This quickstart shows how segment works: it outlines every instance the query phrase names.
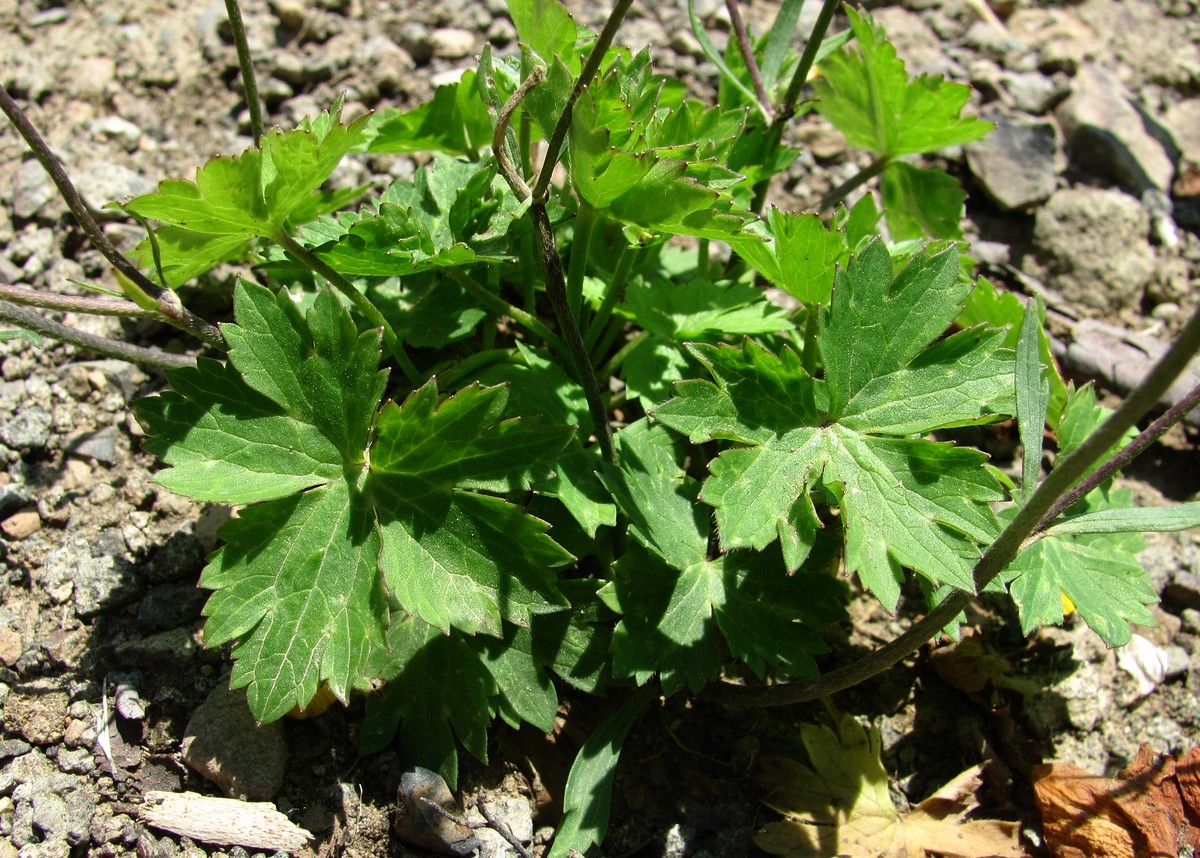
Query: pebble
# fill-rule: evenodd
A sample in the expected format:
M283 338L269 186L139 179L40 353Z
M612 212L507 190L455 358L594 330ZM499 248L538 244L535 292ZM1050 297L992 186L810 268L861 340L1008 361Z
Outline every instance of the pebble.
M155 191L155 183L143 176L121 165L109 162L95 162L75 178L75 185L89 207L98 211L110 202Z
M24 648L24 643L20 634L8 627L0 628L0 663L8 667L13 667L19 660Z
M88 841L92 817L95 812L95 802L90 796L84 781L72 775L57 774L34 779L17 787L13 793L16 809L12 838L14 845L21 847L34 843L61 842L65 845L76 846Z
M1004 211L1029 209L1047 200L1056 189L1060 151L1057 130L1052 122L1000 115L992 118L996 123L996 129L985 138L964 147L968 165L988 195Z
M1087 171L1095 171L1116 181L1127 191L1137 196L1150 189L1168 190L1174 173L1174 154L1167 151L1161 141L1169 135L1148 114L1143 106L1136 106L1115 74L1099 65L1087 64L1080 69L1073 82L1071 95L1056 109L1055 115L1066 139L1074 167Z
M1045 267L1047 283L1074 303L1106 313L1139 304L1144 288L1154 274L1154 252L1148 241L1149 217L1136 200L1118 191L1079 187L1057 191L1035 214L1034 241L1039 263Z
M478 850L480 842L476 833L444 816L424 803L427 800L456 815L461 811L443 778L437 773L422 767L416 767L401 774L393 830L402 841L444 854L459 856L471 855Z
M51 415L39 406L31 406L23 409L0 425L0 440L5 446L18 450L42 450L49 442L49 432L52 421Z
M1069 88L1058 76L1047 76L1038 72L1006 72L1001 75L1000 82L1012 99L1013 105L1017 110L1036 116L1043 115L1069 94Z
M248 706L244 688L232 691L221 683L195 711L187 726L182 743L183 760L202 776L216 784L228 797L254 801L270 801L281 788L286 764L287 750L281 721L258 725Z
M111 57L86 57L75 60L63 82L69 95L73 98L88 101L102 100L107 96L109 87L116 80L116 65Z
M10 516L0 524L0 529L7 538L14 541L20 541L39 531L41 527L41 519L36 510L26 510ZM2 644L0 646L0 661L4 660Z
M52 181L38 162L32 159L23 162L17 170L13 179L11 204L13 213L19 218L31 219L38 215L46 204L58 198L57 190Z
M1179 102L1168 109L1164 117L1164 123L1170 130L1175 140L1181 148L1184 158L1195 163L1200 163L1200 98L1191 98Z
M71 455L90 459L111 465L116 463L118 457L117 448L118 431L115 427L109 426L98 430L91 430L67 439L64 443L65 450Z
M284 52L277 54L272 69L272 75L286 83L300 87L329 79L333 73L333 63L324 51L313 55L302 56L293 52Z
M137 150L142 136L142 130L135 124L118 116L107 116L94 120L89 127L89 133L94 137L102 140L109 139L116 140L127 152L133 152Z
M433 31L428 38L434 56L449 59L460 59L471 55L476 50L476 36L472 31L457 28L440 28Z

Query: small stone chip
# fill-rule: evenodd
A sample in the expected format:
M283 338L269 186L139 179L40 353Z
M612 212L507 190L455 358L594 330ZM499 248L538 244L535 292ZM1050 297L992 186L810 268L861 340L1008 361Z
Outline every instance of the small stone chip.
M24 539L41 529L41 520L37 510L29 510L16 513L4 520L0 525L0 529L7 538L16 541Z

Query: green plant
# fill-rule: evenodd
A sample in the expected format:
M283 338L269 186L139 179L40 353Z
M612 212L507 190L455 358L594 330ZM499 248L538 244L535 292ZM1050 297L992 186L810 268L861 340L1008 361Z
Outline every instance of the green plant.
M610 47L631 0L621 0L599 35L580 29L557 0L510 0L521 54L492 56L421 106L342 121L340 104L292 130L254 130L258 146L115 206L148 228L133 265L91 235L117 268L128 300L74 299L76 310L154 315L198 335L214 352L195 361L113 343L88 345L171 370L168 390L136 406L167 487L193 498L242 506L204 572L208 643L233 645L234 679L264 721L308 703L324 683L339 699L383 681L369 700L364 751L399 738L406 759L456 779L458 744L483 759L492 718L552 729L562 686L592 693L638 685L582 750L566 794L567 814L551 855L600 841L607 821L606 793L624 734L655 693L706 692L736 703L770 705L829 694L885 668L943 630L955 635L963 607L984 590L1013 596L1024 628L1061 620L1064 593L1109 645L1129 640L1129 622L1148 622L1155 593L1133 558L1138 530L1195 527L1200 504L1149 513L1110 488L1111 472L1188 409L1182 406L1125 448L1131 429L1200 344L1200 316L1190 322L1157 372L1111 417L1058 377L1046 354L1038 306L1005 302L988 283L975 284L957 243L963 196L951 177L897 159L980 137L988 125L960 115L968 90L933 78L911 79L867 14L850 10L850 32L825 39L836 4L828 1L800 57L790 51L799 3L786 2L773 29L756 43L738 22L725 55L701 39L724 73L718 104L702 104L653 72L648 53ZM831 218L762 209L773 178L795 159L781 136L818 59L817 109L875 158L870 168L817 204L827 209L860 184L881 175L882 211L871 194ZM931 610L911 631L863 660L817 675L822 627L841 620L850 590L840 568L894 611L909 577L922 585ZM343 158L360 152L434 151L427 168L353 208L362 191L327 193L320 188ZM174 289L225 260L253 260L262 282L238 281L232 322L214 326L187 312ZM1020 486L989 466L982 452L930 435L1016 417L1025 450ZM82 223L91 221L66 177L6 92L0 103L47 166ZM1040 470L1044 426L1057 430L1060 457L1043 481ZM2 297L54 308L56 299L6 287ZM796 299L790 312L769 301L759 277ZM792 683L720 682L740 672ZM713 240L733 248L726 265L709 256Z

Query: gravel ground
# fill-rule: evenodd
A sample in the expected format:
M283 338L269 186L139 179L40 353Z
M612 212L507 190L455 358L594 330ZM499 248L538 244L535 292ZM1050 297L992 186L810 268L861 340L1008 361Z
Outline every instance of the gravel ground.
M194 583L228 511L194 504L157 487L128 403L162 384L156 375L66 345L0 342L0 856L249 855L242 847L216 849L150 829L139 822L139 805L150 790L235 794L271 802L317 836L311 851L326 855L432 854L398 840L413 829L396 797L405 763L393 752L359 760L355 749L362 704L304 721L255 725L239 695L225 692L226 654L200 646L202 593ZM996 282L1045 293L1062 333L1091 318L1161 341L1189 315L1200 294L1200 20L1196 0L1087 0L1074 4L997 3L1004 30L983 22L961 0L912 0L872 9L914 71L940 73L976 86L975 109L1000 125L989 140L933 158L965 182L972 249ZM1157 628L1142 631L1147 658L1109 651L1083 626L1044 630L1024 640L1001 607L984 603L976 615L982 646L1009 661L1016 686L963 689L939 660L922 656L838 698L839 708L877 719L900 801L918 800L970 764L987 758L999 770L987 810L1031 822L1028 768L1058 758L1101 772L1120 769L1143 740L1168 753L1200 743L1200 540L1186 534L1150 538L1142 559L1164 598ZM93 205L148 190L161 178L189 175L204 158L250 145L222 3L0 0L0 81L21 100ZM427 98L436 84L470 67L483 44L515 50L515 32L500 1L409 4L379 0L277 0L245 4L244 13L271 121L288 125L346 93L348 113ZM758 755L787 753L799 746L793 725L816 710L750 713L678 698L646 718L629 738L605 856L732 856L756 854L748 836L772 814L760 804L753 777ZM9 127L0 132L0 281L78 295L74 280L114 284L41 171ZM553 826L565 771L581 738L604 713L600 702L573 700L567 728L553 740L496 727L490 764L465 763L463 790L542 842ZM805 207L866 163L826 122L811 114L791 131L805 151L775 195L780 206ZM684 9L672 3L635 8L620 37L629 45L652 44L658 65L705 97L717 80L689 34ZM1144 504L1196 499L1200 483L1195 437L1177 428L1126 479ZM418 168L415 159L391 156L352 160L334 182L385 184ZM908 622L861 604L845 647L868 647L897 634ZM96 318L72 318L84 330L184 349L169 330ZM237 271L222 267L206 283L218 306ZM105 230L125 249L139 238L129 224L111 220ZM702 4L719 45L727 29L721 4ZM489 831L480 831L479 855L515 854ZM745 11L753 26L771 21L773 6L756 2ZM598 27L605 10L572 4L581 21Z

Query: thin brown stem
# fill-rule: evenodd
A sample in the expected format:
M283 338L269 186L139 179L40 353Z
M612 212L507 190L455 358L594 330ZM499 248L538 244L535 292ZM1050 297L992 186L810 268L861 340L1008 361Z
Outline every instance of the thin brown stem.
M1200 405L1200 385L1197 385L1122 449L1055 502L1043 521L1033 532L1038 533L1050 526L1064 512L1138 456L1173 426L1180 422L1194 408Z
M1053 520L1049 517L1056 501L1157 402L1200 349L1200 311L1199 307L1164 355L1118 409L1073 452L1062 458L975 565L973 572L976 592L980 592L1013 561L1030 535ZM813 680L763 687L754 687L723 684L712 689L712 697L728 704L755 706L776 706L812 700L852 687L889 668L933 638L975 598L975 593L958 590L897 638L858 661Z
M523 176L519 173L508 154L507 139L511 117L529 92L540 83L546 73L542 66L536 66L502 107L498 113L493 136L493 152L496 158L499 171L522 202L530 198L532 192Z
M83 296L68 296L44 292L13 285L0 283L0 298L14 304L37 307L43 309L103 316L117 316L129 318L158 318L159 314L153 310L145 309L130 301Z
M822 7L785 95L777 116L777 121L786 122L793 116L801 93L806 82L833 16L840 4L841 0L824 0Z
M883 172L890 163L890 158L882 156L875 159L867 166L825 194L814 207L814 211L819 213L831 208L846 197L851 192Z
M737 0L726 0L726 7L729 13L731 25L749 74L753 87L766 115L773 116L773 107L763 81L761 73L750 42L745 24L742 18Z
M107 356L131 362L153 369L164 371L182 367L195 365L195 358L187 355L176 355L156 349L139 346L81 331L51 320L25 307L0 300L0 320L66 343Z
M634 0L618 0L583 67L548 143L546 154L533 194L534 203L544 202L547 198L550 182L570 125L573 108L579 97L598 71L604 56L609 48L622 21Z
M175 293L152 282L113 246L89 210L85 202L67 175L61 163L37 130L6 89L0 84L0 107L48 174L92 245L120 272L156 302L160 315L167 323L193 334L210 345L223 349L227 348L219 329L186 310Z

